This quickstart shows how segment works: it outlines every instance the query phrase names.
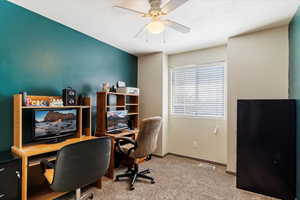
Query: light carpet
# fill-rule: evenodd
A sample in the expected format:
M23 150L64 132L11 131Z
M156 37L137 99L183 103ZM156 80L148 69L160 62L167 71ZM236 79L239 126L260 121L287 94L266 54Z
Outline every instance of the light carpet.
M141 168L150 168L153 170L150 175L154 177L156 182L154 185L146 181L138 181L135 185L135 190L129 192L129 185L128 181L115 182L110 179L104 178L103 182L103 186L101 190L90 186L85 192L94 192L95 196L94 200L274 200L276 199L237 189L235 185L235 176L226 173L224 167L194 160L170 155L169 155L164 158L153 157L150 161L141 164ZM70 194L65 197L59 199L68 200L74 198L73 194ZM117 174L123 173L125 169L116 169Z

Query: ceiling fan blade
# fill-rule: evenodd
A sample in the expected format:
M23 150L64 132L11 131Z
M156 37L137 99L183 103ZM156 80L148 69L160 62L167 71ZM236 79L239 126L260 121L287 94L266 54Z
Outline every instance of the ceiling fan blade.
M134 38L138 38L146 29L149 24L147 24L143 26L140 30L134 37Z
M173 21L169 20L163 20L163 23L167 26L179 32L184 33L185 33L185 34L190 32L192 30L188 27Z
M138 15L145 16L148 14L140 11L138 11L133 9L120 6L116 6L118 5L112 7L120 9L127 11L128 11L132 14L137 14Z
M189 0L170 0L168 3L163 6L162 11L165 13L169 13L176 9L188 1Z

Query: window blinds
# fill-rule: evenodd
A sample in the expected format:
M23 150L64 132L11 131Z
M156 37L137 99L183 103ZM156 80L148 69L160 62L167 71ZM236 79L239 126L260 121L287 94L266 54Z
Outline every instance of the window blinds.
M181 67L175 68L170 70L170 85L171 90L170 115L186 116L199 117L205 116L210 117L224 117L224 63L215 63L203 66Z

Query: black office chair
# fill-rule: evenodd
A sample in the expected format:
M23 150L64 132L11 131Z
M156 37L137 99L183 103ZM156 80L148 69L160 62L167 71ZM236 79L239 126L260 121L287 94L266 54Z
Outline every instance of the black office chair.
M93 193L88 194L82 197L80 188L97 181L100 178L105 174L108 168L110 159L111 149L111 139L107 137L98 138L68 145L64 147L58 152L56 164L55 165L46 160L41 160L41 165L43 169L44 174L49 183L52 190L56 192L68 192L76 190L76 200L84 199L88 198L93 199Z

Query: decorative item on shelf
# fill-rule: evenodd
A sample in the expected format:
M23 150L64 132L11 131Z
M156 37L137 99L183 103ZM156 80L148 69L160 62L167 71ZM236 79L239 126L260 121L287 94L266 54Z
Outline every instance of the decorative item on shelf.
M114 85L110 88L110 92L116 92L117 90L117 89L116 85Z
M70 106L77 105L76 98L76 90L72 89L74 88L68 87L64 89L63 90L63 105L66 106Z
M103 83L102 91L105 92L109 92L110 90L110 84L108 82L104 82L106 83Z
M56 98L50 97L49 104L50 108L51 106L54 107L64 106L63 100L60 98Z
M31 105L31 98L30 97L26 97L26 106Z
M27 105L27 92L23 91L22 91L18 93L22 95L22 105L25 106Z
M41 100L40 102L40 106L49 106L49 102L45 100Z
M49 106L49 99L47 97L43 96L26 96L26 106ZM23 102L24 101L23 99L23 95L22 98Z
M122 88L126 87L126 83L123 81L118 81L117 84L117 88Z

